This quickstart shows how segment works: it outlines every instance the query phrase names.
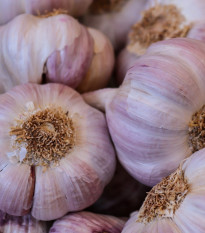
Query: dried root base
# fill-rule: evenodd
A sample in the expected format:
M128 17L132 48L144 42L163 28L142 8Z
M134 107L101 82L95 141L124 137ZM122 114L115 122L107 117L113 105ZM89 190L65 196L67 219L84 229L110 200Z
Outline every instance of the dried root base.
M187 34L190 29L190 25L182 25L185 23L185 19L179 10L175 5L161 5L157 4L157 5L145 11L144 11L142 20L138 23L133 26L131 31L129 35L130 42L127 47L128 51L135 53L140 54L150 45L155 42L163 40L170 38L182 37L186 37Z
M189 123L189 138L188 143L190 148L193 153L205 147L205 104L200 110L193 115L191 120Z
M66 113L60 108L45 108L47 109L37 111L37 112L29 116L27 119L19 120L16 126L11 128L10 135L14 137L13 150L21 151L23 146L26 151L25 157L22 162L31 166L48 166L52 163L57 164L61 158L65 157L66 154L71 151L74 145L74 129L72 120L68 117L68 112Z
M62 14L68 14L68 11L64 9L54 9L50 12L45 11L44 13L37 12L37 14L36 15L40 18L46 18Z
M189 186L186 179L185 179L183 171L180 166L176 171L176 172L163 179L160 183L153 187L151 191L148 194L139 212L138 218L138 222L148 223L152 221L157 218L168 218L173 217L176 210L177 210L187 194L189 190Z
M112 12L116 12L121 10L123 6L127 1L128 0L94 0L93 4L91 5L90 12L93 14L100 14Z

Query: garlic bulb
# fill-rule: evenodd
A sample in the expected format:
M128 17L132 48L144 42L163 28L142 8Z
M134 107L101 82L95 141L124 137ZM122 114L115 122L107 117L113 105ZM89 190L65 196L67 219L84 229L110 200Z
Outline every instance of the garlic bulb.
M177 168L181 160L187 157L204 146L204 127L202 119L204 119L205 89L205 44L200 41L184 38L176 38L155 43L150 46L146 54L138 59L133 67L128 70L124 81L119 89L107 89L89 93L84 95L85 100L92 105L101 109L105 108L109 130L117 151L118 156L122 164L130 174L141 182L150 186L154 185Z
M114 175L111 181L105 188L100 198L91 206L87 209L96 213L113 215L115 216L122 217L129 216L129 214L135 210L140 208L146 196L146 194L150 189L137 181L128 174L125 169L121 166L118 161L116 170Z
M103 114L87 105L79 94L70 88L60 84L49 84L45 85L31 84L26 84L17 87L8 92L0 96L0 121L1 127L0 131L1 159L0 167L1 171L0 176L0 209L5 212L14 215L23 215L31 211L32 216L40 220L50 220L58 218L71 211L78 211L83 209L94 203L100 196L105 186L111 179L113 175L115 167L115 159L113 147L110 141L105 119Z
M205 173L205 148L195 153L189 158L173 173L164 179L158 184L152 188L152 189L148 194L141 208L138 213L134 213L124 227L122 233L162 233L201 233L205 233L205 226L203 221L205 213L204 199L205 185L204 179Z
M39 221L35 219L30 215L26 215L21 217L17 217L6 214L0 211L0 232L5 233L44 233L48 232L47 229L46 223L44 222Z
M108 83L112 73L114 65L114 53L113 48L110 42L106 36L99 31L91 28L87 28L94 41L94 53L91 65L86 75L83 79L78 87L78 89L82 94L82 92L91 91L106 87Z
M1 53L0 60L0 70L1 76L0 93L4 92L16 85L29 82L40 83L42 79L42 75L46 73L46 81L53 82L58 76L58 82L66 84L72 87L76 87L84 77L90 65L92 57L93 40L92 39L85 27L81 26L75 19L67 15L59 15L46 18L41 18L25 14L17 17L11 22L0 28L0 49Z
M96 214L89 212L83 211L85 212L81 212L72 214L65 216L61 219L55 221L52 227L49 232L50 233L54 232L57 233L82 233L83 229L83 233L100 232L121 233L122 229L124 225L125 221L116 217Z
M152 43L163 40L171 38L182 37L195 38L193 39L205 40L205 33L203 30L203 24L200 29L197 34L195 31L199 24L205 20L204 9L205 11L205 2L200 0L195 1L191 0L184 0L180 1L176 0L160 0L156 2L155 0L150 0L147 5L147 9L143 13L141 20L135 23L130 31L129 36L129 41L126 47L123 52L119 54L118 63L116 67L117 79L119 84L121 84L124 78L127 71L134 63L140 55L144 54L146 50ZM199 31L204 35L202 36L199 35Z
M146 0L111 0L107 1L103 0L94 0L91 6L90 13L83 17L83 22L88 26L93 27L98 29L107 35L116 50L123 46L125 44L127 35L131 26L140 18L140 14L141 10L145 7Z
M18 1L14 0L8 0L4 1L0 1L0 25L4 24L13 19L17 15L25 13L37 15L39 14L43 14L53 10L54 9L59 9L63 10L69 14L73 16L80 16L84 14L87 10L89 6L92 2L92 0L57 0L59 1L51 0L34 0L36 1L28 0L27 1L21 0Z

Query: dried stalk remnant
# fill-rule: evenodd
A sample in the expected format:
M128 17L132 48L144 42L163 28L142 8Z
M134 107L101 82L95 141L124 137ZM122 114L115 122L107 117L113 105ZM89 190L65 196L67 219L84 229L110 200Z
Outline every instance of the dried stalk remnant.
M101 14L111 12L115 12L119 11L128 0L94 0L93 4L91 5L90 12L94 14Z
M46 18L54 16L61 14L68 14L68 11L64 9L53 9L53 10L49 12L47 11L46 11L43 13L37 12L37 14L36 15L40 18Z
M47 109L37 111L37 112L29 116L27 119L19 120L18 124L15 127L11 128L10 135L15 136L15 141L13 144L14 150L20 151L23 146L26 150L26 155L22 162L31 165L44 166L48 166L52 163L57 164L61 158L62 158L73 148L74 144L74 130L73 123L69 116L68 117L68 112L64 112L61 108L45 108Z
M161 5L157 4L157 5L143 12L143 16L141 21L133 26L131 31L129 35L130 42L127 47L130 52L134 52L141 53L141 52L142 48L146 49L150 45L155 42L167 39L169 38L184 37L186 36L190 28L190 25L184 25L185 21L186 21L185 17L181 14L180 10L174 5Z
M185 177L183 171L180 166L175 172L163 179L160 183L153 187L151 191L148 194L144 202L144 203L139 212L138 218L138 222L148 223L152 221L156 218L164 218L173 217L176 210L177 210L187 194L189 190L189 186Z
M205 147L205 104L202 108L193 115L191 120L189 123L189 139L188 143L190 148L193 153Z

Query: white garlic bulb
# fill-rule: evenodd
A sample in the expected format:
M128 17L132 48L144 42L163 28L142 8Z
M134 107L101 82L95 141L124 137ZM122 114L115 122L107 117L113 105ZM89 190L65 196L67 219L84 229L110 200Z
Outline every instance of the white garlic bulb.
M35 15L42 14L49 12L55 9L58 9L63 10L69 14L73 16L80 16L84 14L87 10L92 1L93 0L57 0L59 1L51 0L34 0L36 1L28 0L7 0L5 1L0 1L0 25L2 25L13 19L15 17L20 14L26 13Z
M100 232L121 233L123 227L126 221L113 216L96 214L89 212L83 211L85 212L80 212L72 214L65 216L61 219L55 221L49 232L50 233L54 232L57 233L80 233L84 232L82 233Z
M203 137L205 125L201 119L204 119L205 89L205 44L200 41L184 38L176 38L155 43L150 46L146 54L138 59L133 67L128 70L124 81L119 89L107 89L89 93L84 95L84 97L88 103L101 109L105 109L109 130L117 151L120 161L130 174L141 182L150 186L153 186L176 169L181 161L190 155L195 151L204 147L204 137Z
M140 21L136 21L129 33L129 40L127 45L125 49L119 55L117 61L116 72L118 83L121 84L123 80L128 69L134 64L138 57L145 53L148 47L153 43L158 41L165 40L171 38L182 37L186 37L205 41L205 33L203 29L203 25L201 25L199 31L199 26L205 19L204 11L205 9L205 2L200 0L195 1L191 0L184 0L180 1L174 0L166 0L160 1L150 0L147 4L146 10L142 13L142 17Z
M105 120L103 114L87 105L79 94L70 88L59 84L48 84L44 85L32 84L27 84L19 86L0 96L0 122L1 126L0 133L1 157L0 168L0 209L5 212L14 215L23 215L31 211L32 216L41 220L50 220L58 218L69 212L82 210L95 202L101 194L105 186L111 179L113 175L115 167L115 154L109 136Z
M141 17L140 13L145 6L147 0L117 0L113 1L111 0L107 1L103 0L94 0L89 14L83 17L83 22L88 26L98 29L108 36L115 49L119 49L125 44L127 39L127 35L129 31L131 26Z
M123 229L122 233L169 233L205 233L205 227L204 222L205 208L204 203L205 183L204 179L205 173L205 149L202 149L194 154L184 162L181 165L174 173L163 179L160 183L153 187L151 191L148 194L139 212L134 213L128 221Z
M46 222L39 221L35 219L30 215L26 215L21 217L12 216L4 213L1 211L0 212L0 232L5 233L44 233L48 232Z

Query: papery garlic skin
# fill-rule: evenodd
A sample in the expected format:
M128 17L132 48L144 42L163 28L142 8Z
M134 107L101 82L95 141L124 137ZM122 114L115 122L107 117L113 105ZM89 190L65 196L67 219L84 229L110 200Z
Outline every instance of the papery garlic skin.
M93 46L94 52L92 62L88 71L86 75L81 82L77 89L81 92L84 92L91 91L106 87L108 83L112 73L115 61L113 48L110 42L106 36L104 34L97 30L91 28L87 28L94 41L94 48Z
M92 105L103 108L103 102L109 129L113 141L120 161L127 171L134 177L141 182L147 185L152 186L159 182L162 178L168 175L177 168L180 162L192 153L189 143L189 125L193 115L205 104L205 75L205 61L204 57L205 51L205 46L203 42L185 38L178 38L159 42L151 45L146 54L138 59L133 67L128 70L125 80L119 89L97 91L86 95L85 96L86 101ZM106 96L105 100L102 99Z
M97 15L93 14L88 14L84 16L83 21L87 26L92 27L98 29L104 33L110 40L113 45L114 49L117 50L121 48L125 43L127 39L127 35L133 23L137 21L141 16L140 14L142 10L145 6L147 0L127 0L127 1L121 10L116 12L106 13L101 14Z
M182 163L181 170L183 171L185 179L187 180L189 187L186 195L183 200L178 207L172 217L162 217L158 216L148 223L144 220L146 222L139 221L138 219L140 212L133 214L123 229L122 233L146 233L150 232L157 233L161 232L180 233L191 233L189 232L197 233L201 233L205 232L205 227L203 223L204 216L205 212L204 200L205 184L204 180L205 170L205 148L193 154L190 158L189 158ZM162 196L164 192L162 189Z
M13 89L9 92L0 96L0 104L1 128L0 132L1 158L0 169L1 167L0 180L0 209L5 212L14 215L23 215L31 211L33 217L40 220L51 220L61 217L68 212L82 210L95 202L101 194L105 186L111 179L113 175L115 167L115 157L114 150L110 141L106 124L103 114L87 105L79 94L70 88L63 85L57 84L38 85L36 84L26 84ZM46 109L49 111L60 107L69 118L73 121L74 135L74 146L56 163L48 163L48 166L41 165L37 166L30 166L30 161L26 162L20 163L18 159L18 145L15 139L15 133L11 134L11 129L17 124L18 120L26 122L27 117L40 113ZM11 151L16 153L17 162L14 162L8 155ZM52 121L46 127L52 134ZM22 145L24 148L27 141L23 141ZM33 148L26 147L28 151ZM34 110L30 103L33 102ZM49 143L49 148L53 148ZM58 132L56 128L54 132Z
M57 0L59 1L51 0L43 0L45 1L37 0L34 1L30 0L17 0L19 1L13 0L9 0L5 1L1 1L0 4L0 25L2 25L8 22L13 19L17 15L25 13L37 15L46 13L55 9L60 9L65 11L70 15L77 17L83 15L87 10L89 6L92 2L92 0Z
M3 233L45 233L47 232L47 227L45 222L42 222L35 219L30 215L26 215L21 217L17 217L6 214L0 211L0 231Z
M17 85L28 82L35 83L42 83L42 74L46 74L46 82L54 82L63 83L76 88L85 75L90 65L93 53L93 41L86 28L81 25L73 18L67 15L59 15L46 18L40 18L30 15L25 14L17 17L11 22L0 28L0 49L1 53L0 60L0 69L1 77L0 92L2 93Z
M119 233L121 232L124 225L125 221L116 217L105 215L95 214L90 212L84 211L85 212L80 212L72 214L65 216L61 219L55 221L49 232L50 233L54 232L59 233L82 233L82 229L84 233L97 232L106 232Z

